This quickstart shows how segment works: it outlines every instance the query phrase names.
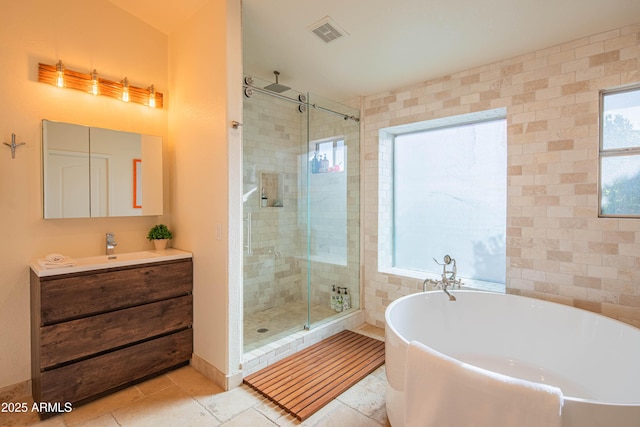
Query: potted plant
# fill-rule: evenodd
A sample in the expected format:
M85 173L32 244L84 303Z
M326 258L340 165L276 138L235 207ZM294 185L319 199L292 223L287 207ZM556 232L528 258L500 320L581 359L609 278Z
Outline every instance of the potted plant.
M167 245L167 241L173 237L172 233L165 224L158 224L151 228L148 233L147 239L153 241L155 246L156 250L164 250Z

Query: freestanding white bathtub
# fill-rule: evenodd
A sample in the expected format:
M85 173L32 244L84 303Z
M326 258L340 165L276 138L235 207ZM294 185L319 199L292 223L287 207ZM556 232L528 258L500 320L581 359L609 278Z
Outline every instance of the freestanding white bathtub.
M389 305L385 313L386 335L387 414L392 425L398 427L404 426L404 386L406 353L410 341L415 340L439 352L465 363L512 377L558 387L562 390L564 402L561 419L563 427L640 427L640 329L601 315L559 304L514 295L471 291L452 291L458 301L452 301L440 290L409 295L398 299ZM439 392L425 384L423 399L430 399L430 394Z

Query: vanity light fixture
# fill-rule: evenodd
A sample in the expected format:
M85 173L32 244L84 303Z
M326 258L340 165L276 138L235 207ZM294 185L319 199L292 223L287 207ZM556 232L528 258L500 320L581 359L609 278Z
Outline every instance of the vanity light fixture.
M97 70L96 72L95 68L91 74L91 93L95 96L99 94L101 94L100 93Z
M60 59L55 65L39 64L38 75L38 81L56 86L83 91L95 95L107 96L115 99L119 99L126 102L131 102L146 105L152 108L163 108L163 95L155 89L154 85L144 88L134 86L129 84L128 78L126 77L120 81L113 81L98 77L98 73L95 69L90 73L84 73L71 70L65 67Z
M56 65L56 80L55 82L56 86L60 87L61 88L65 86L64 71L64 66L61 60L60 59Z
M156 94L155 90L154 85L151 85L148 90L149 90L149 99L148 103L149 107L154 108L156 107Z
M122 93L122 101L127 102L129 102L129 85L127 77L125 77L122 81L122 88L123 86Z

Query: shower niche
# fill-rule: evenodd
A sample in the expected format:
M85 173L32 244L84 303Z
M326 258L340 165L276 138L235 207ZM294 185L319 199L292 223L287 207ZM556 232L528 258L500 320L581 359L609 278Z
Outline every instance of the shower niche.
M284 206L284 174L278 172L262 171L260 174L260 208L280 208Z

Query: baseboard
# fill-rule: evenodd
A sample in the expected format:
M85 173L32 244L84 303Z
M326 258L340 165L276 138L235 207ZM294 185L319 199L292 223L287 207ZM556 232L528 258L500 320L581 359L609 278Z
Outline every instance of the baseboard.
M0 388L0 402L12 402L25 401L25 399L31 399L32 392L31 391L31 379L25 381L11 385Z
M191 366L206 377L225 390L230 390L242 384L242 372L229 376L226 375L218 369L194 353L191 360Z

